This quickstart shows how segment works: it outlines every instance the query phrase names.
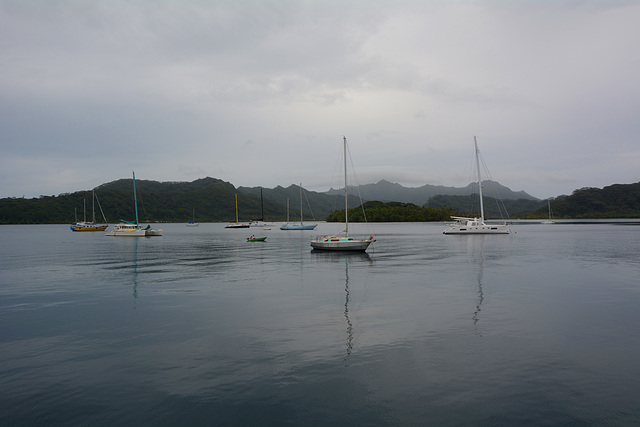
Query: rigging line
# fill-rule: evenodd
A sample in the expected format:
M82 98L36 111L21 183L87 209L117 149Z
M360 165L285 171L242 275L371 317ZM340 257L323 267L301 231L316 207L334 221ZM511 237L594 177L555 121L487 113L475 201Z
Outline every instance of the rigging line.
M107 221L103 211L97 195L96 193L95 195L96 201L98 202L99 208L102 215L105 223L108 223L108 221Z
M510 219L509 215L503 200L501 197L498 186L495 184L495 190L493 195L496 205L498 212L502 218L506 217L507 220L511 220ZM480 161L483 167L488 179L492 182L497 182L493 178L490 172L483 156L480 150L478 150Z
M333 204L332 212L338 210L337 206L339 201L338 197L340 193L339 189L342 184L337 184L338 180L337 175L337 171L340 166L342 158L342 141L339 145L340 149L338 152L341 153L336 156L334 163L333 170L331 177L330 184L330 190L334 190L334 185L336 185L337 189L334 193L332 198Z
M475 146L474 149L467 154L467 183L471 183L471 185L468 185L466 195L468 196L466 212L471 216L480 216L476 214L475 208L479 202L479 188L477 193L473 191L477 182L477 176L474 176L476 166L475 157Z
M373 230L373 227L369 223L366 217L366 213L360 190L360 183L357 176L355 172L355 166L351 154L349 144L346 145L348 155L349 163L351 166L353 180L356 184L356 188L358 196L359 196L360 204L363 214L363 218L368 230Z
M308 206L312 216L314 222L315 221L316 221L310 204L309 200L307 196L306 191L303 187L302 190L303 194Z

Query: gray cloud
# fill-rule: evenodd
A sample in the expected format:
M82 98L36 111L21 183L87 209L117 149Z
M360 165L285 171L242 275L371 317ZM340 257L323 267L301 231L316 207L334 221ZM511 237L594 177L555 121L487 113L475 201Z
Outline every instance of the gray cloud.
M326 164L333 164L343 134L348 137L362 183L385 179L415 186L426 184L464 185L474 134L478 139L494 178L516 190L524 190L539 197L570 193L574 188L640 181L639 165L640 54L635 46L639 37L640 4L636 2L421 2L203 1L18 2L0 1L0 149L0 196L55 194L91 188L104 182L129 176L133 168L141 179L190 180L208 175L246 186L271 186L298 183L319 190L329 188L332 178ZM257 162L270 166L258 169L249 166Z

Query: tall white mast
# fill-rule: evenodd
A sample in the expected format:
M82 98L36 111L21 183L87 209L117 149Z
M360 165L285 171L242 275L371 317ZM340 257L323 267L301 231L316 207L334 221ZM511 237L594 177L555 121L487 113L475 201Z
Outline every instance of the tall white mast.
M135 206L136 226L137 229L139 225L138 215L137 198L136 194L135 177L135 173L136 172L132 171L133 181L134 201Z
M479 149L478 149L476 137L474 135L474 140L476 159L477 172L478 178L479 191L480 203L481 217L481 221L483 224L485 220L484 215L482 185L479 162Z
M348 200L347 177L347 169L346 146L346 138L347 137L343 136L343 140L344 162L344 174L345 184L344 182L345 190L345 234L348 238Z

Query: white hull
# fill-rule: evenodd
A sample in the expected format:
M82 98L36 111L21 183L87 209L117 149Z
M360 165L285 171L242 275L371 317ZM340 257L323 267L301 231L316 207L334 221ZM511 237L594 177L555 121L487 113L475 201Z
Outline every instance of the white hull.
M162 236L162 229L157 230L149 228L144 229L134 224L121 223L114 226L114 229L107 232L105 236L137 237L156 236Z
M455 234L459 235L482 234L510 234L510 230L508 225L496 225L486 224L478 226L471 227L454 224L450 226L450 227L443 231L443 234L451 235Z
M366 250L372 242L372 240L361 240L350 238L325 237L310 241L312 248L316 250L337 251L366 251Z
M114 229L107 232L104 236L112 236L135 237L146 237L146 231L142 229L138 228L120 227L117 224Z
M506 223L498 224L486 223L481 220L481 218L475 218L453 217L457 220L442 232L449 235L454 234L510 234L510 229Z

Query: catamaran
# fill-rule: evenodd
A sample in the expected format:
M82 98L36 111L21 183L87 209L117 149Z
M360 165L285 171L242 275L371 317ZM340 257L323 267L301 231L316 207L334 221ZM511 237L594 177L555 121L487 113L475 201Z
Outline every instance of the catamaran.
M343 137L344 164L345 208L345 228L342 232L332 235L328 235L317 237L310 242L312 248L316 250L333 251L355 251L362 252L366 251L370 244L375 241L372 236L362 239L357 239L349 236L348 207L347 171L347 146L346 137Z
M121 236L134 237L157 236L162 236L162 229L151 229L150 224L145 228L139 225L138 216L137 200L135 182L135 172L133 172L133 188L135 212L136 220L133 222L122 220L119 224L115 225L113 230L112 230L104 234L107 236Z
M510 229L506 222L500 223L485 223L485 219L483 201L482 185L479 158L479 151L476 138L474 136L475 155L479 193L480 207L480 217L463 217L451 216L456 221L443 231L443 234L451 235L456 234L510 234Z

